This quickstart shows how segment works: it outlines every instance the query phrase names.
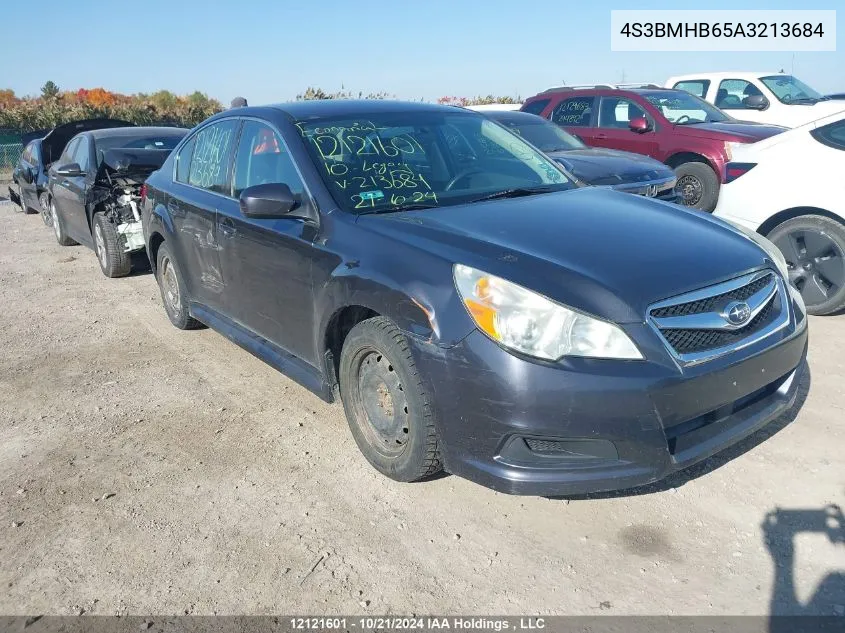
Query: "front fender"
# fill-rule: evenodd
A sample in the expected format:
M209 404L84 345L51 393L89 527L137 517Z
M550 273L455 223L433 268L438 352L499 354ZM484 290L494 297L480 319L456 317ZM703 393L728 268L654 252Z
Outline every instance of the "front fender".
M438 267L440 274L428 269L429 275L421 274L421 269L415 268L417 274L407 267L396 267L376 270L344 264L335 269L324 285L315 288L315 314L320 315L315 348L321 357L325 354L327 335L334 320L346 307L359 306L373 311L394 321L401 330L414 337L442 347L451 347L467 336L475 328L454 288L450 264L443 262ZM434 284L430 280L439 276L444 281Z

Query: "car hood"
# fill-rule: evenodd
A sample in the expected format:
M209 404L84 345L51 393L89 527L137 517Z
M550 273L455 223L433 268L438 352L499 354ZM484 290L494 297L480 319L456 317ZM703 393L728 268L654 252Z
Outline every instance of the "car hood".
M585 183L596 185L615 185L625 183L645 182L674 176L673 171L661 163L647 156L618 150L599 148L585 148L546 153L552 158L563 165L569 172Z
M720 122L702 123L686 125L676 125L675 130L687 136L691 136L712 138L717 135L727 141L754 142L785 132L788 128L779 126L758 124L753 122L733 121Z
M709 215L651 199L585 186L572 191L425 210L359 216L358 224L385 236L391 245L400 244L431 251L451 262L469 265L518 283L565 304L619 323L643 322L648 304L743 274L766 263L765 253L745 235Z

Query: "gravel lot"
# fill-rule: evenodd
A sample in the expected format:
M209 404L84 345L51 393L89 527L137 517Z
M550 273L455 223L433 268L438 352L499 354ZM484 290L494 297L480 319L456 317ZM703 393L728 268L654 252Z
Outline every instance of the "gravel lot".
M845 316L811 320L810 375L803 386L800 413L777 422L736 449L664 484L617 495L561 500L504 496L452 476L407 486L386 480L367 465L350 436L340 404L328 405L212 331L179 332L168 323L154 279L147 272L112 281L101 275L92 252L82 247L61 248L37 215L23 216L6 203L0 205L0 614L99 614L432 613L463 614L689 614L844 613L845 606L845 527L823 513L828 504L845 505L844 397ZM764 534L761 524L777 509L776 520Z

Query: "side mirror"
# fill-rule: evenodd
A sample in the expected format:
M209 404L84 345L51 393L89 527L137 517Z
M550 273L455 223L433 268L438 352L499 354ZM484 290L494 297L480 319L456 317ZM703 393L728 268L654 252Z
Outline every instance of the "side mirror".
M56 175L64 177L75 177L83 175L84 173L78 163L71 163L60 166L56 170Z
M642 134L651 130L651 126L648 121L645 117L634 117L629 123L629 129L634 132Z
M290 189L288 185L280 183L268 183L248 187L242 191L239 197L239 203L241 211L245 217L260 219L276 219L289 216L299 202Z
M742 102L747 108L758 110L766 110L769 106L769 101L764 95L760 94L761 95L755 95L749 96L744 98Z

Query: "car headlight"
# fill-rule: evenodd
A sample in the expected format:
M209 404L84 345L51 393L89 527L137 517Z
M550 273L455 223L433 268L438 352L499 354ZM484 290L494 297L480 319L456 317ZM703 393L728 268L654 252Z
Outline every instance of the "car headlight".
M644 357L628 336L616 325L576 311L511 282L461 264L455 264L454 269L455 285L467 310L479 329L503 346L530 356L550 360L557 360L566 355L601 358L640 360Z
M784 278L788 283L789 277L788 265L781 251L770 240L756 232L736 222L723 219L754 242L765 251L768 256L776 266Z
M725 153L728 161L731 161L733 158L733 150L742 145L744 143L734 142L729 141L725 143Z

